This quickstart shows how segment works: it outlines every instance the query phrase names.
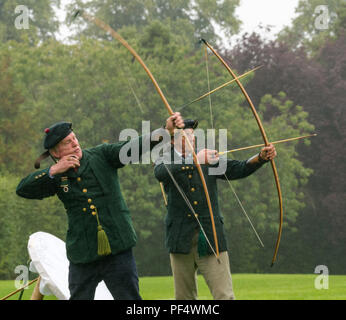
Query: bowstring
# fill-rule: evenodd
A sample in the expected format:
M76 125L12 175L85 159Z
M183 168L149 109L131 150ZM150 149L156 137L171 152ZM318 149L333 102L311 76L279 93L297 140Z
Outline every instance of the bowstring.
M209 70L208 55L208 49L205 45L205 54L206 68L207 80L208 88L208 92L210 92L211 91L210 84ZM211 125L212 129L214 129L214 123L212 110L212 106L211 95L208 96L209 104L210 117Z
M162 162L173 182L178 191L191 211L197 222L200 228L200 229L204 236L210 248L217 259L219 262L219 259L213 247L212 246L208 237L192 205L188 198L175 179L173 175L168 168L164 162ZM144 112L141 106L141 104L128 78L126 78L128 82L130 88L139 106L142 113ZM123 74L125 74L123 69L122 69L120 65L120 68ZM164 196L164 190L162 190L163 194Z
M129 86L130 90L133 95L138 106L142 114L144 113L144 110L140 101L130 81L135 82L134 78L128 65L125 66L127 72L126 73L120 63L119 66L119 67L124 77L125 78L126 78L128 86ZM126 76L127 75L129 76Z
M208 238L202 225L199 220L197 215L191 203L186 195L182 189L181 189L173 175L168 168L164 162L162 162L162 163L166 169L179 193L180 193L185 202L193 214L208 244L216 258L219 260L219 259Z
M243 213L247 219L251 226L256 236L262 247L264 247L263 241L261 239L252 222L241 201L238 196L233 186L228 178L226 174L224 174L225 177L239 205L242 210Z
M231 182L228 178L225 172L224 175L228 184L232 191L240 207L242 212L248 221L250 225L262 247L264 247L263 241L262 241L251 220L243 205L234 188ZM208 53L208 49L206 45L205 47L206 67L207 78L208 86L208 93L210 90L210 83L209 70ZM213 116L212 111L212 104L210 94L209 96L209 107L210 111L211 125L214 130Z

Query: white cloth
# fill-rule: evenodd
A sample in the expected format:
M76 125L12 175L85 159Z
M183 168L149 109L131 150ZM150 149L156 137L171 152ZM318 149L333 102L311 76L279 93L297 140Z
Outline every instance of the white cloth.
M28 246L29 257L31 258L30 271L39 274L41 278L39 291L44 295L54 295L60 300L69 300L70 294L68 287L68 278L69 262L66 255L66 251L65 242L54 236L48 233L42 232L36 232L29 237ZM97 286L95 294L95 300L114 300L104 282L102 281Z

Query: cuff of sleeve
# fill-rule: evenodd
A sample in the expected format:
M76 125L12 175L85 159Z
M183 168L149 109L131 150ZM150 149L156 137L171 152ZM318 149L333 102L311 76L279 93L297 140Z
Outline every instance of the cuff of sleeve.
M253 169L257 169L261 167L264 164L270 160L263 160L260 156L260 154L257 154L253 156L246 161L246 165L251 168Z
M34 179L37 180L47 179L47 177L50 177L49 170L50 172L50 168L46 168L46 169L38 171L35 174Z
M261 156L259 152L258 157L258 161L261 165L262 164L269 162L271 160L264 160Z

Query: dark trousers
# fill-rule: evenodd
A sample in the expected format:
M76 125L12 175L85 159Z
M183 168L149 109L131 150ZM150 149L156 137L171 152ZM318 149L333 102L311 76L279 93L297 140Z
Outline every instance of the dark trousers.
M115 255L109 255L97 261L84 264L74 264L70 262L69 271L69 280L70 300L93 300L94 298L96 288L99 282L104 281L114 299L121 300L142 300L139 294L138 277L135 261L131 249Z

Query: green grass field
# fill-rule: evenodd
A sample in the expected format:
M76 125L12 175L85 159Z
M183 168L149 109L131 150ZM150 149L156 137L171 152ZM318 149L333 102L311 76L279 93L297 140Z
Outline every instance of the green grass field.
M238 300L346 300L346 276L341 276L335 275L329 276L329 288L319 290L315 288L315 280L318 275L288 274L235 274L232 276L235 295ZM174 299L173 277L142 277L140 280L140 291L141 295L144 300L167 300ZM198 282L199 300L207 300L212 299L207 286L201 276L198 276ZM0 299L15 290L14 285L14 281L0 281ZM29 300L34 287L32 286L24 292L23 300ZM9 299L18 300L19 293ZM56 299L52 295L44 298L49 300Z

